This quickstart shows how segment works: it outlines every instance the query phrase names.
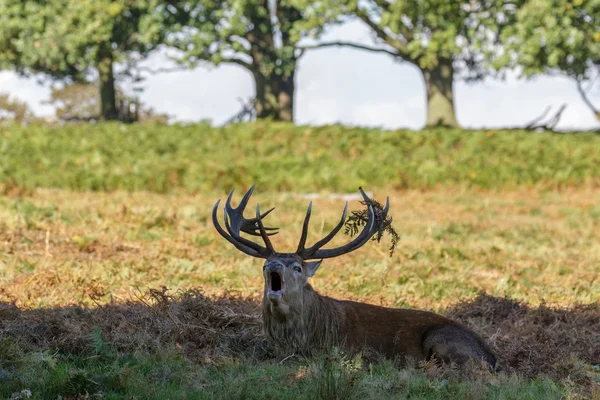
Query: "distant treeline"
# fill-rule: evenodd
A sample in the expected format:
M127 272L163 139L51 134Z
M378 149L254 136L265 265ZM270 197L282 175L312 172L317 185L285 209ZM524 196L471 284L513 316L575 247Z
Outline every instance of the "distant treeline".
M19 193L40 187L61 188L79 191L144 190L158 192L182 191L188 193L215 190L227 192L233 188L243 188L254 182L263 190L303 192L319 191L336 192L355 192L358 186L369 188L424 189L442 186L459 186L498 189L523 187L552 188L600 185L600 135L592 133L567 134L535 133L528 131L469 131L441 128L418 131L385 131L337 126L309 127L283 123L260 121L217 128L202 124L160 126L156 125L107 123L58 127L32 125L27 127L13 126L2 130L0 137L0 192Z
M455 0L171 0L55 0L51 1L5 0L0 3L0 69L14 70L24 75L38 74L58 82L77 83L92 83L97 86L97 115L99 119L133 121L139 118L137 108L133 111L119 102L119 82L128 79L136 82L154 72L140 66L140 62L159 49L168 49L178 68L192 68L201 64L233 63L249 71L255 80L255 99L240 117L289 121L294 120L295 77L298 60L307 52L321 48L342 46L383 53L418 67L423 74L427 100L426 127L440 126L457 127L452 83L457 79L480 79L489 75L501 76L508 69L518 68L525 76L557 71L575 79L584 101L596 115L600 115L587 95L589 88L582 85L597 70L600 60L600 2L595 0L491 0L487 1ZM330 26L358 19L370 28L375 39L367 46L348 41L324 42L320 37Z

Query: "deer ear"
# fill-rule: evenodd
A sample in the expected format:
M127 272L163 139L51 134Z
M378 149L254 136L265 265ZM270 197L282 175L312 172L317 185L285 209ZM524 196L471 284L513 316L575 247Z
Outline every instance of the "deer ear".
M304 266L307 272L308 277L312 277L316 272L320 265L323 260L318 261L304 262Z

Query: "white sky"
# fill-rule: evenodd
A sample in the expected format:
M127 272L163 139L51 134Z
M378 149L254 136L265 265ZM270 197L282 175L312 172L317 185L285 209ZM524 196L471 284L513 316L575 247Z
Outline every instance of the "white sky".
M388 55L345 48L327 48L307 52L299 62L296 80L296 124L319 124L340 123L357 126L421 129L425 120L425 90L420 72L410 64L394 62ZM487 79L482 82L468 84L460 81L455 83L455 106L459 123L466 128L499 127L523 125L535 118L550 104L555 111L563 102L568 105L558 126L559 129L595 129L600 125L582 101L572 80L559 77L541 76L527 81L510 78L505 81ZM223 65L218 67L201 66L194 70L168 73L151 76L146 82L142 100L157 111L170 113L179 121L196 121L209 118L214 124L221 124L241 109L239 98L246 100L253 96L254 84L250 73L235 65ZM0 72L0 92L6 92L29 103L37 114L52 114L52 108L41 103L49 98L48 85L40 85L33 79L20 78L11 72ZM361 23L352 22L337 28L326 36L323 40L343 40L372 45L371 33ZM154 68L167 65L162 56L155 56L146 64ZM600 105L600 91L596 88L592 93L594 102Z

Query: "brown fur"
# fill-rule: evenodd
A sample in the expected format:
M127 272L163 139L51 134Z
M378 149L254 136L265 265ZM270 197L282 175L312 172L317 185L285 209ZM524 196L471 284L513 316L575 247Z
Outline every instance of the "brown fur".
M279 253L274 250L267 231L279 228L265 228L261 220L273 209L261 214L258 204L256 208L256 218L250 220L243 217L243 212L253 191L254 185L244 196L236 209L231 206L232 190L225 204L225 229L219 224L217 216L218 200L213 208L213 223L218 232L239 250L251 256L266 259L263 269L264 282L263 311L264 330L273 345L279 350L308 354L334 346L342 346L354 352L362 349L373 350L391 358L436 359L444 361L452 361L462 364L471 359L487 362L490 367L496 368L496 357L482 339L469 329L449 319L429 312L405 309L392 309L361 303L337 300L322 296L313 290L307 280L316 273L323 259L337 257L360 248L378 232L392 222L387 217L389 201L375 213L372 202L363 190L359 188L367 208L367 219L361 232L350 242L337 248L321 250L343 226L347 210L347 203L339 223L329 234L310 247L306 247L312 203L308 207L296 253ZM240 236L241 231L262 237L266 248Z
M335 346L341 346L353 352L364 350L373 350L389 358L408 358L419 360L434 358L447 362L465 363L468 359L483 360L492 368L496 368L496 358L487 344L476 334L459 323L431 312L408 309L392 309L359 302L339 300L319 295L306 280L310 273L306 265L295 255L279 254L269 258L265 264L265 294L263 298L263 321L265 334L276 349L285 354L296 352L307 355ZM281 274L286 291L281 298L271 299L267 294L269 290L269 276L274 270ZM304 266L302 274L291 272L300 262Z

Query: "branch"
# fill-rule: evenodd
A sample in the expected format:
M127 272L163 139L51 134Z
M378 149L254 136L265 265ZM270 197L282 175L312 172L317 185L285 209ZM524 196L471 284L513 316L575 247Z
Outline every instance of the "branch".
M391 7L392 3L391 3L386 0L374 0L374 2L382 11L383 12L388 12L389 14ZM400 34L402 35L406 42L413 40L413 36L409 28L407 28L403 23L400 29L401 30ZM364 11L359 9L359 12L363 13L365 16Z
M374 0L375 4L380 8L385 11L389 11L390 9L391 4L389 3L385 0Z
M545 118L548 113L552 107L550 106L551 105L547 106L543 113L539 116L537 117L524 127L526 128L524 129L531 129L535 128L540 121Z
M563 104L553 116L546 122L542 124L538 123L543 120L551 108L549 105L542 114L524 127L524 129L533 130L544 129L542 130L554 131L554 129L560 120L562 116L562 114L566 108L568 104Z
M228 125L237 122L242 122L246 118L249 120L253 120L256 116L256 112L255 107L257 102L256 98L252 98L245 104L242 99L238 99L242 105L242 109L237 113L227 120L223 125Z
M246 61L243 60L238 58L225 58L222 62L236 64L241 66L249 70L252 70L252 65Z
M592 111L594 113L597 120L600 120L600 109L598 109L593 105L591 101L587 96L587 95L582 86L581 81L577 80L577 88L583 101ZM587 89L591 89L591 87Z
M401 41L392 37L382 28L378 24L371 20L365 11L357 8L356 12L356 16L372 29L376 35L391 47L398 51L398 56L405 58L408 54L406 47Z
M133 68L140 72L145 72L154 75L154 74L165 73L177 72L186 70L189 68L182 66L178 66L176 67L169 67L167 68L165 67L153 69L149 67L135 67Z
M349 47L357 49L362 50L373 52L385 53L394 57L399 58L403 57L399 54L387 49L370 47L350 42L337 41L335 42L330 42L317 44L315 45L298 47L302 51L301 56L305 50L309 50L330 47Z

